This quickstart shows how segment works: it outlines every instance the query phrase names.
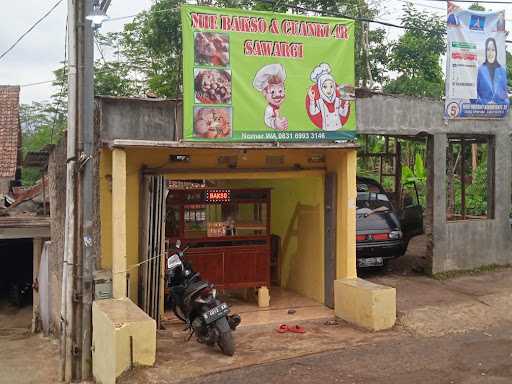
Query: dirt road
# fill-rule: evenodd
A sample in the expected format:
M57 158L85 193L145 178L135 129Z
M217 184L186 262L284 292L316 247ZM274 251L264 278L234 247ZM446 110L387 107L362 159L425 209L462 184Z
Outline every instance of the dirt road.
M189 384L228 384L232 383L255 384L323 384L336 383L359 384L510 384L512 380L512 329L507 326L490 329L486 331L440 337L423 337L405 336L396 340L346 347L340 350L230 371L197 378L182 382Z
M512 383L512 268L499 271L441 281L422 276L402 275L372 276L367 278L378 283L397 287L398 324L390 331L373 333L358 329L342 322L336 325L328 325L323 321L303 323L307 331L305 335L277 334L272 326L236 330L237 355L228 358L193 341L185 343L181 334L163 331L158 340L157 362L155 367L130 371L120 382L124 384L147 383L186 383L189 379L196 383L333 383L383 384L450 383Z
M31 325L32 311L31 306L20 309L9 306L5 303L0 303L0 384L54 384L58 382L58 363L59 355L58 344L55 339L45 338L39 334L33 335L30 329Z

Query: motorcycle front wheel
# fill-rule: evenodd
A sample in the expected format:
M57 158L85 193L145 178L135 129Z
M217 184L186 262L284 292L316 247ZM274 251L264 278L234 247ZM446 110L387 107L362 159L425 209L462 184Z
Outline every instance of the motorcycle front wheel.
M221 350L225 355L229 356L233 356L235 352L235 347L233 335L231 330L228 331L220 334L219 337L218 344Z

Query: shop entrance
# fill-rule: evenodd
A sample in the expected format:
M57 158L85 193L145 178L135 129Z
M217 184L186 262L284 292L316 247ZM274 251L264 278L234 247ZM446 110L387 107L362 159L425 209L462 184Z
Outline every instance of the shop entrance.
M186 256L193 266L206 280L213 283L236 312L240 312L245 325L290 320L289 312L295 314L296 321L331 317L333 312L326 307L326 275L324 254L325 242L325 187L326 177L323 171L313 175L303 176L290 174L276 179L230 179L184 180L168 179L165 220L165 253L169 253L178 239L185 245L191 246ZM270 306L266 304L263 289L270 293ZM164 319L173 318L169 313L165 313Z

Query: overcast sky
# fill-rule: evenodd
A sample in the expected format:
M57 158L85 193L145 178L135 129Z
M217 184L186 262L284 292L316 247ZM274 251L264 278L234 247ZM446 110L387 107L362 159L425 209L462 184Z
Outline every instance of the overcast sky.
M0 84L21 85L49 80L53 79L53 71L59 67L59 62L64 60L64 41L67 0L64 0L54 12L42 22L13 49L0 63ZM8 14L4 10L0 32L0 53L8 48L18 37L55 4L57 0L16 0L9 1ZM135 14L150 7L155 0L112 0L108 15L113 18ZM373 0L376 6L382 10L379 19L395 23L400 23L401 11L405 0ZM51 94L55 92L50 83L36 86L22 87L21 100L24 104L36 101L48 100ZM425 0L413 0L419 9L432 12L441 15L446 14L444 3ZM132 19L107 22L103 26L101 32L112 32L122 30L124 24ZM511 20L512 6L491 5L494 10L505 9L507 13L507 20ZM395 39L401 34L402 30L386 27L389 37Z
M42 22L28 35L6 56L0 62L0 84L18 85L50 80L54 77L52 71L59 67L64 58L64 47L67 6L67 0L64 0L52 14ZM55 4L58 0L17 0L9 1L8 12L2 11L2 21L0 29L0 52L6 50L14 41ZM108 13L112 18L135 14L150 7L153 2L152 0L113 0ZM22 87L21 94L21 102L27 103L49 99L50 95L55 92L49 84L26 87ZM101 31L106 32L120 31L128 20L112 21L104 24Z

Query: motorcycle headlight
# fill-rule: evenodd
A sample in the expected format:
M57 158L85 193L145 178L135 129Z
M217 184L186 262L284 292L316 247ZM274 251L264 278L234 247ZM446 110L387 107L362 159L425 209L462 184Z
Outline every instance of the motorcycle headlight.
M402 232L400 231L391 231L388 235L389 239L396 240L401 239L402 237Z

